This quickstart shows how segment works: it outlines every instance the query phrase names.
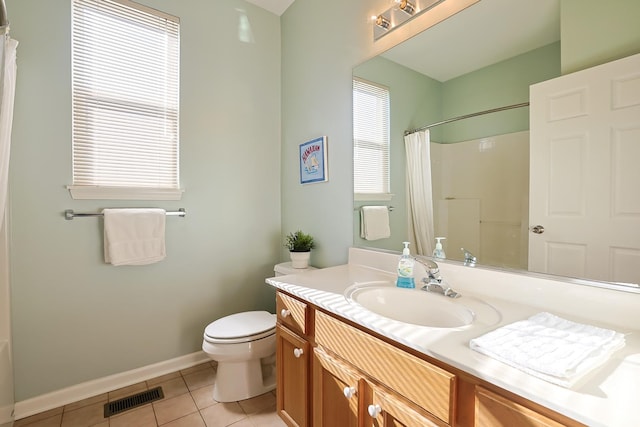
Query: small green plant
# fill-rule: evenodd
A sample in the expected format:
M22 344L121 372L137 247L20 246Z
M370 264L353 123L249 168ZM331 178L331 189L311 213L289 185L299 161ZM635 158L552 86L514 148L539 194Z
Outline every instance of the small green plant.
M294 233L293 232L289 233L286 237L286 242L284 246L288 248L290 252L307 252L314 248L315 246L314 238L311 235L303 233L303 232L299 230Z

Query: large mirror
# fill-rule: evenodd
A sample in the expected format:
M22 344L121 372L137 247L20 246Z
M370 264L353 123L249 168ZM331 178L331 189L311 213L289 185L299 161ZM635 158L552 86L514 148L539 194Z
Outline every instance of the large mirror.
M482 0L463 11L355 68L353 78L388 89L390 96L390 199L354 197L354 246L400 251L415 225L407 208L409 193L406 175L405 132L444 122L429 128L434 237L442 237L447 259L464 261L463 247L476 256L479 265L531 271L528 246L532 231L529 219L529 158L530 154L529 89L530 85L560 77L564 73L562 59L568 55L561 39L560 0ZM383 205L391 208L389 215L390 237L367 240L361 233L362 206ZM635 288L640 281L640 274L636 277L626 277L619 282ZM555 273L578 279L603 280L574 273ZM475 116L476 113L514 105L519 107ZM475 117L448 121L470 115Z

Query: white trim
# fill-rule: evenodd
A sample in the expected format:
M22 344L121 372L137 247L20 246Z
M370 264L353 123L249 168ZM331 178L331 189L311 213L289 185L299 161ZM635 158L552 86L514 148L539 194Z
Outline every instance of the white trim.
M90 186L84 186L71 185L67 186L73 200L167 200L181 200L182 194L185 191L181 189L166 189L144 188L114 187Z
M130 0L112 0L115 2L123 5L146 13L151 15L160 17L176 23L180 23L180 18L150 7L140 4Z
M390 193L354 193L354 201L389 201L393 199L394 194Z
M68 404L121 388L206 362L211 360L204 352L200 351L187 355L124 372L85 382L18 402L15 405L15 420L20 419Z

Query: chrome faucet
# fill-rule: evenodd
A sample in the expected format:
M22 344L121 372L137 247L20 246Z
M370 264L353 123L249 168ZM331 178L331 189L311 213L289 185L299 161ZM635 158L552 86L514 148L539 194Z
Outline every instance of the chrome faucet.
M439 267L437 263L429 259L423 259L415 257L414 256L414 260L419 263L424 267L426 272L428 276L429 281L434 282L439 284L442 280L439 271Z
M474 267L477 261L477 259L471 252L464 248L460 248L463 253L464 259L464 265L467 266Z
M421 281L424 285L421 289L425 291L438 293L451 298L457 298L461 296L460 294L449 287L445 285L439 271L439 267L437 263L429 259L422 259L414 257L415 261L421 264L426 269L427 277L422 277Z

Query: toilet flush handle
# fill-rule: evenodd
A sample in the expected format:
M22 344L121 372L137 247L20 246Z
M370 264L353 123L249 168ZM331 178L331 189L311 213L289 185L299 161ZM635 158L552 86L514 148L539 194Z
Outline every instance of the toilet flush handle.
M295 357L298 358L300 358L303 354L304 353L303 349L299 348L295 348L293 352Z
M280 313L281 315L281 317L285 318L289 316L290 315L290 311L286 309L283 308Z

